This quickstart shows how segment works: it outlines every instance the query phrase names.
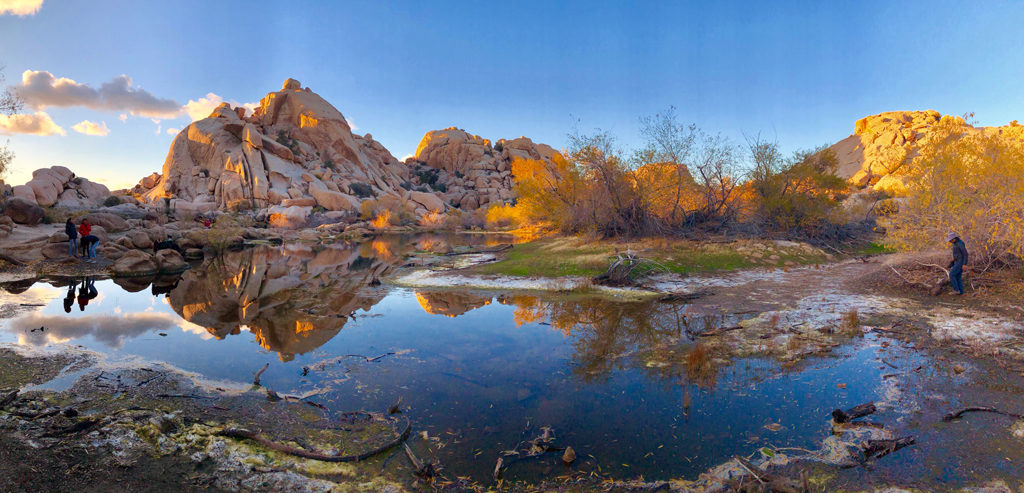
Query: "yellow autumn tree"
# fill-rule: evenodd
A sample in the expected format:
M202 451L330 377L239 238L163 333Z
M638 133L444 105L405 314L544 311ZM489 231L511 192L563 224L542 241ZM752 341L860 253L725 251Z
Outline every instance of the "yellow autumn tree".
M962 125L950 119L934 127L928 140L921 145L916 156L905 169L906 198L899 200L898 209L882 222L887 228L887 242L892 246L903 249L922 249L942 245L946 232L956 231L972 251L972 263L983 271L1000 262L1018 261L1024 257L1024 132L1015 127L998 129L976 129Z

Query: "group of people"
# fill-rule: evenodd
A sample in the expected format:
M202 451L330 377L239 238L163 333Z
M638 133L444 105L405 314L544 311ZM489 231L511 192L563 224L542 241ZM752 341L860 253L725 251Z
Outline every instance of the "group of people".
M69 217L65 225L65 232L69 239L69 256L79 256L79 251L81 251L82 256L88 258L96 258L96 248L100 238L92 234L92 225L84 218L77 227ZM79 243L79 236L81 240Z

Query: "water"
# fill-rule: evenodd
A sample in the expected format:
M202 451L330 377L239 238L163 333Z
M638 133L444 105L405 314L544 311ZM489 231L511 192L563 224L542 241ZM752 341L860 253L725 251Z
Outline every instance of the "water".
M580 459L573 468L598 471L619 478L692 477L736 455L746 456L761 446L816 448L829 432L828 413L834 408L887 399L892 369L878 363L881 354L906 366L923 364L925 355L898 345L882 345L874 334L788 368L771 359L748 357L700 364L687 358L693 346L677 323L692 306L653 302L617 302L577 296L442 290L425 291L373 285L404 263L404 252L436 247L446 239L401 238L350 246L312 247L257 247L204 262L176 278L153 280L88 280L51 279L17 286L15 299L49 299L40 309L0 322L0 341L39 346L68 342L116 357L160 360L211 379L252 382L254 372L269 362L261 383L277 392L307 397L336 412L359 409L384 410L398 399L417 432L427 431L431 454L453 474L488 483L499 453L537 435L541 426L554 428L557 445L574 447ZM509 478L539 479L568 469L553 459L515 464L505 473ZM879 421L899 422L908 418L907 410L895 407L879 411Z

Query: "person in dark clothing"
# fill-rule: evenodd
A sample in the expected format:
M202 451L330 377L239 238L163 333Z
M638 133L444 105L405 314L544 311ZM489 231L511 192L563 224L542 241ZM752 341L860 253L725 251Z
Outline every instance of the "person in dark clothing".
M952 261L948 264L950 281L953 289L958 295L964 295L964 288L962 279L963 267L968 263L968 253L965 244L955 232L949 232L946 237L946 241L952 245L952 253L953 257Z
M96 257L96 249L99 239L96 235L89 234L82 237L81 241L83 250L86 257L91 259Z
M70 218L68 218L65 227L65 232L69 239L69 255L77 257L78 239L78 232L76 227Z
M177 251L178 253L182 253L180 246L169 236L166 240L154 243L153 249L154 253L164 249L171 249Z

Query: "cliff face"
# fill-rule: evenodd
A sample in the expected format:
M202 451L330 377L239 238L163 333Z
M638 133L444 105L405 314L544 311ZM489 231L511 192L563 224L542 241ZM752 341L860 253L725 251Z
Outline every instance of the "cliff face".
M887 112L862 118L856 122L853 134L830 147L839 160L838 175L846 179L854 186L861 189L883 190L898 195L904 191L902 174L904 167L916 157L921 146L933 137L932 128L941 123L959 126L965 134L976 132L1010 133L1024 137L1024 127L1015 123L997 127L975 127L968 124L960 117L944 115L932 110L924 111L903 111Z

